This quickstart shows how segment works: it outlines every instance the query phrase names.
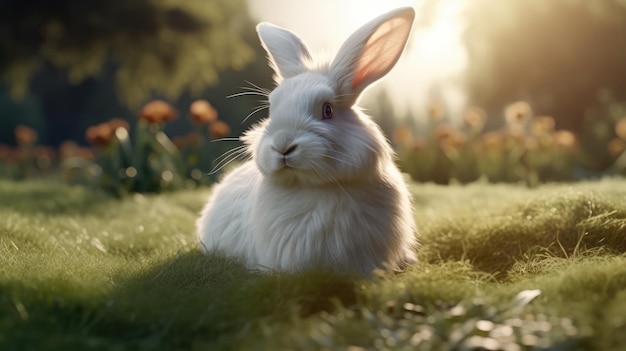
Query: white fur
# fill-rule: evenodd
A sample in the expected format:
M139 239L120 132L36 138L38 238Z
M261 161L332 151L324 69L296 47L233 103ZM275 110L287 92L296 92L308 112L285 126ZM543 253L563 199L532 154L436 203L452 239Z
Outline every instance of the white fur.
M374 19L349 37L331 64L314 63L306 46L296 35L285 29L264 23L257 27L260 38L269 55L279 85L269 96L270 116L242 136L252 159L226 175L222 182L214 186L209 200L197 222L197 233L202 251L207 254L216 251L240 258L250 269L270 269L293 272L316 268L368 273L376 269L397 269L406 263L415 263L416 235L409 192L401 174L393 160L393 152L383 134L375 123L353 106L365 88L385 75L395 64L404 49L414 17L412 8L401 8ZM331 103L335 113L331 119L322 119L323 103Z

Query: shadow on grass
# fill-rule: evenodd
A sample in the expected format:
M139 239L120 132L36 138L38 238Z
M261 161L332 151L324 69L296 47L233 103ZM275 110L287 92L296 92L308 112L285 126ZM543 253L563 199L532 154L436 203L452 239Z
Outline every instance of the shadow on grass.
M0 345L29 348L36 344L41 349L66 349L70 347L80 349L150 349L229 348L242 337L249 337L249 333L259 332L260 325L284 324L295 318L303 318L325 311L331 312L338 306L351 306L357 303L356 278L318 271L298 275L250 273L236 261L222 257L206 257L196 252L180 253L133 276L121 276L116 279L113 290L99 291L92 289L75 292L77 282L51 280L48 284L55 287L44 292L25 281L4 282L0 289L0 326L5 323L11 326L12 335L0 336Z
M107 302L109 306L107 316L94 331L100 337L124 339L142 347L186 348L201 345L205 347L218 345L222 348L229 347L236 338L244 336L252 329L257 329L262 324L285 323L294 317L302 318L324 311L332 311L337 305L350 306L357 302L355 278L320 271L294 275L274 273L262 274L248 272L242 265L230 259L216 256L206 257L196 252L180 253L168 261L153 267L139 275L124 279Z

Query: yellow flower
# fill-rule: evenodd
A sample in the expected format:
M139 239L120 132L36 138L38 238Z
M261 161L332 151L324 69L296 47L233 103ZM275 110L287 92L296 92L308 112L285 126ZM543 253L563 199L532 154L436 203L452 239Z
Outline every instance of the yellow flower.
M468 126L473 130L477 130L478 131L482 130L486 122L487 118L486 112L482 109L478 107L470 107L464 112L463 119L464 123Z
M432 103L428 108L428 119L431 121L438 121L442 119L445 113L444 109L442 105L438 103Z
M527 122L532 118L532 108L527 102L523 101L518 101L506 107L505 112L505 117L506 121L509 126L519 126L523 125Z

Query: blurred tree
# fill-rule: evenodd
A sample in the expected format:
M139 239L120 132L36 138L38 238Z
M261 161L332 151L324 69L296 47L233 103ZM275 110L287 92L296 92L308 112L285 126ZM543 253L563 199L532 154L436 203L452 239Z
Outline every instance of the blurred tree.
M476 0L469 3L466 14L467 28L464 37L469 59L466 86L470 102L486 109L493 115L501 116L504 106L516 100L525 100L531 103L536 113L554 115L560 128L567 128L579 131L585 128L585 119L593 117L594 111L600 108L607 92L616 100L626 101L626 2L622 0L511 0L504 1Z
M370 116L378 125L389 140L391 140L398 122L395 114L394 105L388 91L381 85L375 87L364 97L362 105L366 114Z
M0 80L9 85L13 97L26 97L32 77L41 67L50 66L64 71L72 84L77 85L105 71L114 75L118 99L127 104L135 106L146 100L153 92L174 99L186 90L199 95L207 86L217 83L220 71L228 69L240 70L254 58L254 51L239 35L250 22L245 0L129 0L121 1L99 0L7 0L1 0L0 5Z
M14 129L19 125L26 125L38 131L45 129L44 121L41 117L42 113L42 107L41 100L37 97L30 94L20 101L15 101L9 98L6 92L6 88L0 86L0 144L5 143L16 144Z

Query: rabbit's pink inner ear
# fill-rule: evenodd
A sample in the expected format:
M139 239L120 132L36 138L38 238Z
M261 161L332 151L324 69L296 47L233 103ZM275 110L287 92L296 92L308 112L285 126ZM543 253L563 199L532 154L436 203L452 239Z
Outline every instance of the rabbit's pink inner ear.
M401 55L406 44L410 31L413 20L412 15L408 17L400 16L392 19L379 26L367 41L357 62L356 68L352 82L351 87L353 91L359 92L367 86L382 77L390 71Z

